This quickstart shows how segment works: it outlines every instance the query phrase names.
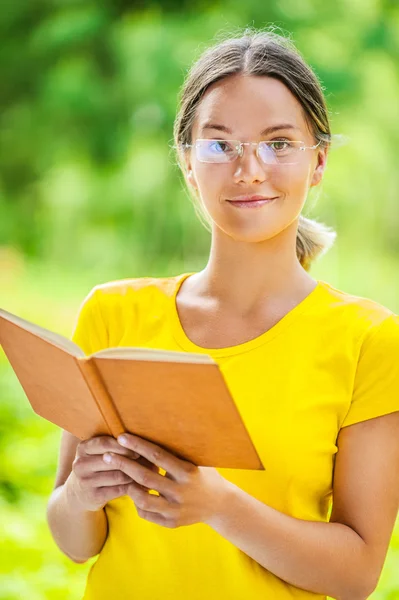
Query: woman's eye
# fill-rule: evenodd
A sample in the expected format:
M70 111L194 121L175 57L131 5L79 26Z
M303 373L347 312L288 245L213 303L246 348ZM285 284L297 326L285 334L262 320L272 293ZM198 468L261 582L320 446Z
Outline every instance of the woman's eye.
M283 150L290 146L289 140L276 140L271 142L272 148L275 150Z
M222 140L216 140L210 145L211 147L211 149L216 149L216 151L227 152L230 148L228 144Z

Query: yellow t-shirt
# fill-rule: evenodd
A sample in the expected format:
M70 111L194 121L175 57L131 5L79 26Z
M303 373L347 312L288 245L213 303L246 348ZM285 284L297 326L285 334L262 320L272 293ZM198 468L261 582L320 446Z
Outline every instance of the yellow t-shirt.
M173 277L124 279L95 286L82 303L72 338L87 354L111 346L138 346L209 354L217 361L262 461L266 471L217 469L223 476L265 504L298 519L329 522L332 505L332 475L337 450L336 439L341 427L399 410L399 317L387 308L372 300L348 294L321 280L309 295L269 330L256 338L236 346L214 349L199 347L188 338L181 325L176 307L175 299L179 286L191 272ZM106 503L105 510L110 524L107 539L88 576L84 600L134 599L195 600L230 600L257 599L290 600L323 599L327 597L292 586L274 575L208 526L202 523L173 529L166 528L140 518L130 497L126 495Z

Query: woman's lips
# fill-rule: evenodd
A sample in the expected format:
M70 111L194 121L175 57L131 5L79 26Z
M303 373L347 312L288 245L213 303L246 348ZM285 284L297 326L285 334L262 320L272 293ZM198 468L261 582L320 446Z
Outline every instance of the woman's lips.
M278 198L277 196L276 198L268 199L257 200L247 201L231 201L227 200L230 204L238 208L256 208L264 205L269 204Z

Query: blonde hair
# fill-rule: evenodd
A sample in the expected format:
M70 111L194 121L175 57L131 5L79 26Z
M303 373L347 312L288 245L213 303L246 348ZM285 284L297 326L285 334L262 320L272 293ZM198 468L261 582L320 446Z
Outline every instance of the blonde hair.
M182 154L182 144L191 144L192 131L198 106L204 93L210 85L232 75L237 74L274 77L284 83L295 96L303 107L305 117L317 143L323 148L331 145L331 133L328 112L321 85L316 75L289 38L278 34L273 27L262 30L247 27L241 35L228 36L205 50L189 69L179 93L179 108L175 119L173 132L178 164L187 182L186 165ZM325 253L333 244L337 234L333 229L320 222L299 215L296 248L297 256L304 269L308 271L315 258ZM193 191L194 207L203 225L210 231L210 219Z

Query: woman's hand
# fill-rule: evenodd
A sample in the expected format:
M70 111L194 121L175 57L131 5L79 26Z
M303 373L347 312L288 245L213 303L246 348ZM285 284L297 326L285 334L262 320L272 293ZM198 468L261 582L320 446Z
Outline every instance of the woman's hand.
M133 481L128 475L116 469L111 465L107 465L103 460L104 453L111 451L123 456L128 460L140 459L139 455L133 451L121 446L114 437L103 435L82 441L78 444L71 472L65 484L68 497L81 508L88 511L97 511L104 507L107 502L128 493L128 484Z
M125 433L117 438L120 444L125 437L127 443L122 446L132 451L138 453L150 467L160 467L167 472L165 477L158 473L158 469L153 470L144 464L130 458L125 455L109 453L104 455L104 460L111 459L108 463L112 468L124 473L133 481L126 485L127 493L134 502L139 516L154 523L170 528L174 528L197 523L209 523L212 518L222 510L229 484L227 480L220 475L216 469L208 467L198 467L192 463L178 458L166 450L144 439L132 434ZM149 494L144 488L156 490L160 495Z

